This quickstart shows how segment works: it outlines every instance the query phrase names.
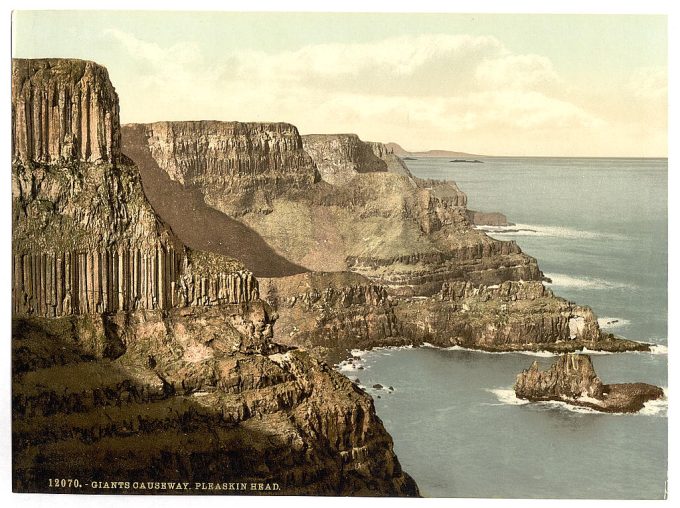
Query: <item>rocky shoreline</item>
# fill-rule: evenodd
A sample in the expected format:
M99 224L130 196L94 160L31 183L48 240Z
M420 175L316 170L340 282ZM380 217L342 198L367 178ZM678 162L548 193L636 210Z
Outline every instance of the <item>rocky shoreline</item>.
M102 493L94 486L114 477L122 485L106 493L149 493L125 486L129 483L173 482L277 485L272 491L164 491L159 493L419 496L417 483L401 469L391 439L377 415L371 397L310 353L276 343L276 313L261 299L258 280L234 251L203 251L188 247L149 203L137 164L147 161L143 149L122 154L118 97L103 66L75 59L13 60L12 81L13 196L12 463L14 492L50 492L49 478L88 478L88 485L65 485L62 493ZM222 145L223 153L247 153L251 128L265 138L274 132L283 146L295 150L290 159L253 157L231 181L238 192L212 195L225 207L264 207L279 191L263 195L250 177L258 168L267 174L271 164L283 164L275 177L283 189L296 189L318 179L317 170L302 150L297 131L286 123L266 127L235 123L220 126L198 122L204 139L213 140L224 130L237 139ZM295 265L281 261L280 270L296 272ZM169 127L160 123L154 132L161 138ZM190 178L193 169L187 166L183 177Z
M648 351L651 346L602 333L592 310L552 294L536 261L512 241L497 241L475 227L481 223L508 224L506 216L468 210L467 197L454 183L415 178L391 147L349 134L302 135L291 124L202 121L120 125L118 97L103 66L75 59L14 60L12 76L13 202L13 462L15 491L40 492L67 459L74 474L138 476L149 470L162 477L201 481L217 471L251 481L280 482L281 494L418 496L418 486L400 465L370 396L328 366L347 358L353 349L426 344L494 352Z

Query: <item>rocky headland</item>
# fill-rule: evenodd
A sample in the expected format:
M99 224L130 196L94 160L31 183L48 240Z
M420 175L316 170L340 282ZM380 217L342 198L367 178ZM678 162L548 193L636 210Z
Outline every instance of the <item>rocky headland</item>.
M568 354L560 356L547 370L541 371L537 361L517 376L514 388L517 397L533 401L559 401L604 412L615 413L632 413L640 411L646 402L664 397L664 391L659 387L645 383L604 384L596 374L590 356L582 354Z
M261 298L258 280L238 256L224 254L232 248L190 249L148 202L135 158L146 153L132 150L123 156L117 95L103 66L77 59L13 60L12 83L13 194L12 369L13 491L50 493L49 478L80 478L81 485L60 486L59 492L94 493L97 482L114 479L123 483L105 493L140 493L131 482L176 482L270 486L265 490L239 490L227 492L332 495L419 495L416 484L402 469L392 449L392 441L375 412L371 397L307 352L276 343L276 312ZM318 171L303 150L297 131L286 125L213 124L197 122L184 131L167 124L156 125L144 143L147 153L173 153L172 178L190 187L213 187L204 199L233 213L266 212L277 196L306 188L320 180ZM207 165L194 154L213 154L217 174L230 176L218 189L203 171ZM295 264L281 261L281 270L296 273ZM193 489L183 493L217 493Z
M210 144L192 141L204 137L204 122L171 122L159 124L122 126L123 151L146 150L147 156L139 158L141 175L163 173L154 182L165 182L179 192L227 196L241 189L256 189L266 206L250 206L245 200L239 209L232 198L205 198L204 205L240 225L265 245L260 261L249 266L261 280L261 295L278 314L279 340L293 346L302 346L327 359L334 359L354 348L428 343L444 347L460 346L493 351L540 350L563 352L584 349L616 351L649 349L647 345L601 333L592 310L556 296L541 283L545 278L535 259L523 253L515 242L490 239L477 225L509 225L506 217L499 213L482 213L467 209L467 196L452 182L419 179L413 176L392 148L379 143L367 142L352 134L300 136L294 127L283 124L239 124L238 140L247 150L222 152L212 149L218 138ZM211 131L220 132L224 146L234 145L233 122L210 122ZM272 274L265 269L267 257L277 264L282 260L296 269ZM235 257L238 242L217 247L205 244L205 249ZM183 229L180 219L159 211L176 233ZM285 161L297 161L296 177L286 178ZM251 166L256 159L256 172L239 174L237 168ZM230 186L238 181L236 191Z

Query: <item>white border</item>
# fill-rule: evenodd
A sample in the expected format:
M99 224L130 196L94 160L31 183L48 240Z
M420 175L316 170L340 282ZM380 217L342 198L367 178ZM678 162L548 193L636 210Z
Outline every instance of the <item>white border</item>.
M208 11L212 10L245 11L370 12L433 12L522 13L540 12L557 13L662 14L669 15L669 89L673 91L669 98L669 260L679 260L675 228L678 209L673 198L678 187L678 179L675 174L677 149L672 140L678 140L676 90L677 86L677 55L679 23L676 2L669 0L578 0L549 2L533 0L448 0L410 0L346 0L342 2L324 3L312 0L235 0L222 2L206 0L166 0L162 2L148 0L86 1L10 0L4 3L3 36L1 41L6 57L11 59L10 30L11 9L57 9L174 10ZM133 506L151 506L157 504L170 507L199 503L203 506L241 505L246 503L250 506L315 506L319 504L338 506L348 503L364 506L409 506L413 503L435 506L508 506L512 507L579 506L645 506L653 503L658 506L658 501L498 500L474 499L427 499L423 500L350 498L265 498L144 496L70 496L11 494L10 413L9 391L10 381L9 357L10 307L8 298L1 301L0 312L6 341L0 365L4 383L0 396L2 440L0 444L0 498L11 506L89 506L93 504L104 507L126 504ZM4 127L0 139L0 152L6 164L2 188L6 194L0 203L3 218L2 227L5 248L0 251L0 287L10 288L11 202L9 194L11 189L10 154L10 65L7 61L0 69L4 100L0 102L0 117ZM669 499L680 499L677 470L678 440L675 435L675 412L672 404L669 413ZM669 309L676 309L678 301L675 288L678 272L675 263L669 263ZM669 384L671 394L675 394L674 355L669 356ZM679 327L669 318L669 343L674 342ZM668 348L674 352L674 343Z

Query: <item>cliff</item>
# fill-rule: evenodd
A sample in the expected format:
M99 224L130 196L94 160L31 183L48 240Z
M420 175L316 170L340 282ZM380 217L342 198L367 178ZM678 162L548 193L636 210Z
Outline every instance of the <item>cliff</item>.
M72 153L48 134L27 144L21 135L13 135L13 194L13 489L22 492L49 492L48 478L86 478L89 485L65 487L62 492L97 493L98 480L137 481L227 482L276 484L283 494L418 495L416 484L402 471L392 449L392 441L377 416L369 396L304 352L290 350L273 342L275 315L259 295L258 281L237 258L188 249L148 204L136 163L118 152L117 123L118 100L103 68L74 60L16 61L13 73L13 113L15 134L32 130L36 120L20 116L62 86L73 96L88 97L89 118L102 118L83 129L69 131ZM237 201L267 190L279 191L274 182L288 188L318 176L295 136L289 143L285 137L295 129L280 123L259 130L261 145L252 150L252 138L239 138L240 123L228 127L235 142L224 144L212 137L212 125L200 123L205 134L198 143L217 143L221 151L252 154L248 161L230 165L229 157L213 161L213 169L225 172L238 190ZM161 125L143 133L153 140L155 153L165 154L165 142L187 149L175 177L190 180L203 165L190 159L196 145L182 139L182 132ZM56 100L54 108L40 117L43 126L77 113ZM281 170L275 175L257 173L263 158ZM131 487L117 487L118 492L140 493ZM301 170L290 165L298 159Z
M585 347L610 350L646 350L649 346L602 335L591 310L554 296L539 282L544 278L535 260L523 253L515 242L494 240L470 224L476 218L507 222L501 214L484 215L467 209L467 196L452 182L419 179L390 169L389 157L397 157L384 144L363 142L355 135L303 135L301 143L322 175L321 181L307 181L307 188L283 185L270 193L269 209L257 211L245 207L232 217L263 241L261 267L270 259L276 264L280 258L314 275L280 271L272 275L285 279L267 281L266 297L277 311L285 343L306 346L328 360L353 347L428 342L446 347L456 345L489 350L536 350L573 351ZM123 131L124 146L139 150L149 143L144 126L126 126ZM172 158L166 154L160 162L151 148L142 166L142 177L150 167L166 175L174 174ZM461 301L451 299L451 288L462 286L476 289ZM194 153L206 168L214 157L209 150ZM183 222L169 211L162 216L180 230ZM361 300L360 294L386 294L386 298ZM491 288L499 285L518 294L507 296ZM230 185L228 177L215 184L220 189ZM516 281L525 281L533 296L526 298L524 284ZM205 179L199 192L211 192ZM164 180L157 174L150 186ZM277 176L280 170L272 166L270 175ZM185 195L198 189L183 187ZM182 129L198 125L181 123ZM252 136L257 139L259 129L253 129ZM355 279L348 272L363 276ZM268 185L278 186L271 178ZM251 140L254 152L258 145Z
M319 179L319 174L309 156L305 153L297 130L293 125L282 123L251 123L201 121L197 122L160 122L152 124L125 126L129 131L126 137L146 142L153 158L161 169L173 180L188 188L197 187L202 190L207 204L231 216L238 216L251 211L265 212L271 209L271 200L289 190L307 188Z
M393 155L376 144L366 143L351 135L321 135L300 137L291 125L276 131L268 124L238 124L223 122L175 122L138 126L124 126L122 143L139 154L145 144L150 158L140 163L142 176L154 174L156 166L172 180L181 184L188 197L197 190L205 197L205 203L244 225L267 245L260 250L274 262L293 265L308 271L355 271L402 294L436 294L444 280L470 280L491 284L511 279L537 280L542 277L534 259L524 255L515 243L498 241L472 229L466 215L466 195L451 182L426 181L388 170L392 163L385 162ZM184 219L169 211L162 216L183 239L191 237ZM280 156L272 158L273 151L259 141L265 130L271 136ZM253 167L253 172L236 175L219 165L226 159L232 167ZM225 252L224 246L204 246L214 252ZM214 134L210 143L203 142L207 129ZM295 270L282 270L274 275L293 275ZM352 183L332 185L327 179ZM267 264L262 259L246 267ZM254 195L246 189L260 189ZM253 206L256 201L264 206Z
M35 60L14 59L12 67L12 145L13 161L51 163L62 161L105 162L116 162L120 154L120 133L118 99L105 68L93 62L78 60L49 59Z
M373 347L411 343L411 338L400 335L400 326L395 315L393 303L384 287L375 284L363 276L349 272L322 273L314 272L289 277L260 279L261 296L277 312L277 340L283 344L304 347L318 357L334 364L346 358L351 349L369 349Z
M566 352L584 349L615 351L638 350L649 351L649 345L601 334L596 317L590 308L578 305L556 296L539 281L507 281L498 285L476 285L470 282L446 282L437 297L429 299L407 299L395 307L396 319L405 326L402 333L420 341L443 347L459 346L490 351L513 351L520 350Z
M315 163L323 180L333 185L344 185L354 178L358 173L377 172L387 172L387 163L374 153L373 149L369 144L362 142L356 134L321 134L319 135L308 135L302 136L304 150L311 156Z
M605 412L638 412L648 401L661 398L665 395L661 388L644 383L630 383L605 385L596 374L591 359L588 355L568 354L560 357L546 371L541 371L537 361L517 376L514 388L517 397L534 401L560 401Z

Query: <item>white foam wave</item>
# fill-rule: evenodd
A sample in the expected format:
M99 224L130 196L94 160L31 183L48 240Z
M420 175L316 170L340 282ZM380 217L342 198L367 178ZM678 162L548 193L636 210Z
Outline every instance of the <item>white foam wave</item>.
M581 414L614 415L625 415L628 413L605 413L589 407L585 407L572 404L566 401L555 401L541 401L533 404L550 409L559 409ZM664 387L664 398L655 400L648 401L639 412L641 415L665 417L667 415L668 401L667 396L668 388ZM518 398L515 394L514 390L505 388L498 388L485 390L495 395L499 402L506 405L524 405L532 403L527 400ZM580 397L581 402L598 402L588 397Z
M589 289L633 289L636 287L629 284L614 281L610 281L598 278L584 277L576 277L564 274L545 274L553 281L547 284L558 287L566 288Z
M646 402L643 407L638 413L641 414L651 416L659 416L663 417L667 416L668 402L668 387L663 387L664 394L664 398L648 401Z
M336 367L338 371L343 372L355 372L363 369L359 369L360 364L359 364L355 362L348 361L344 361L339 363Z
M605 355L618 354L622 354L620 353L615 353L611 351L595 350L591 350L586 347L585 347L580 350L581 354L598 355Z
M520 236L553 237L571 239L595 239L599 238L606 239L621 239L621 235L580 230L566 227L528 224L521 224L517 224L508 226L488 226L484 225L476 226L475 228L486 232L491 235L496 235L504 237L513 236L522 237Z
M352 356L359 357L361 357L369 353L369 350L352 349L351 352Z
M487 351L478 349L462 347L463 346L453 346L445 348L439 348L428 343L427 344L423 344L423 346L428 347L447 350L448 351L465 351L486 354L501 355L514 354L518 354L530 356L545 357L550 357L557 356L559 354L548 351L520 351L522 350L514 351Z
M659 344L655 344L650 346L650 352L651 354L662 355L668 355L668 347L665 345Z
M556 408L569 411L574 413L585 414L596 414L600 415L607 414L624 414L622 413L604 413L591 408L571 404L565 401L543 401L536 403L549 408Z
M503 404L514 405L522 405L529 404L530 401L523 399L518 398L515 393L513 389L498 388L494 389L485 390L495 395L498 400Z
M601 329L611 329L618 328L626 326L630 324L630 320L625 319L621 318L609 317L602 317L598 319L598 323Z

